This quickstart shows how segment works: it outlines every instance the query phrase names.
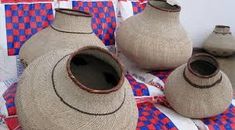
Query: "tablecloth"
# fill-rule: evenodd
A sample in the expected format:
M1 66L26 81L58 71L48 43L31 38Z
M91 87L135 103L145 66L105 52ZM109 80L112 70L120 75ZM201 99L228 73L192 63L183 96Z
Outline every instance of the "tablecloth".
M164 95L164 84L168 75L170 74L172 70L164 71L155 71L147 72L139 69L124 56L115 49L115 31L119 24L119 23L128 18L141 12L146 7L146 0L92 0L88 1L82 0L58 0L54 1L50 0L1 0L0 3L0 96L0 122L0 129L3 130L7 129L14 130L21 129L17 119L16 107L14 101L17 88L17 82L23 70L23 68L19 60L18 56L20 48L24 43L28 39L35 34L50 25L53 21L55 12L54 9L58 7L63 8L70 8L89 12L93 14L92 22L91 24L93 31L103 42L111 52L117 52L120 59L125 65L126 71L126 76L133 90L139 111L139 118L136 130L164 130L169 129L174 130L178 129L187 130L207 129L214 130L230 130L235 129L235 104L234 100L228 110L217 116L210 118L198 120L190 119L177 114L169 105Z

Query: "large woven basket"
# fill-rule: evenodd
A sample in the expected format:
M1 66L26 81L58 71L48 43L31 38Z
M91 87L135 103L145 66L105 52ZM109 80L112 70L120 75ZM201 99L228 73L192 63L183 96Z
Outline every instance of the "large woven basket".
M187 62L190 57L192 53L192 42L188 37L184 29L180 23L179 15L180 13L181 7L177 5L173 6L169 5L166 1L162 0L150 0L147 5L144 11L136 15L129 18L121 23L119 28L117 30L117 36L116 38L117 42L117 46L120 51L130 59L136 63L140 67L146 69L153 69L158 70L171 69L179 66Z
M138 111L132 91L131 87L127 80L125 79L122 67L118 60L114 56L104 49L92 46L79 49L76 53L70 54L71 50L63 50L53 51L33 61L25 70L20 80L16 95L16 101L17 111L21 125L24 130L106 130L132 130L136 129L138 117Z

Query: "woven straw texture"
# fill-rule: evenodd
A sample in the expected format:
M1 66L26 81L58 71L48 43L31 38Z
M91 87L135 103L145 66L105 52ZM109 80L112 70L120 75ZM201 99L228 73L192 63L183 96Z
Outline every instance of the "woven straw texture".
M215 27L214 31L212 32L206 40L203 45L203 48L210 53L216 56L229 56L234 54L235 52L235 39L232 35L229 29L227 28L222 29L218 28Z
M209 88L197 88L192 86L184 79L183 74L186 64L184 64L172 72L168 78L166 83L165 94L168 101L175 111L187 117L194 118L202 118L214 116L223 112L228 108L231 103L233 95L232 94L233 90L232 89L231 84L227 76L221 71L216 75L215 76L208 79L206 78L200 78L188 73L186 68L186 76L194 83L200 85L206 85L211 84L215 82L215 79L218 79L218 76L222 75L222 81L214 86Z
M129 18L122 23L121 24L117 31L117 45L119 50L130 59L136 63L140 67L146 69L156 69L161 70L174 68L179 66L187 62L188 58L192 55L192 42L188 37L184 29L180 23L179 18L179 12L168 12L159 10L149 5L147 5L144 11L136 15Z
M64 99L67 102L73 106L85 112L98 113L104 113L111 112L117 109L123 101L124 94L125 92L126 97L122 106L119 110L112 114L103 116L99 116L84 114L69 107L60 101L60 100L56 95L52 85L51 76L52 70L56 63L63 57L72 51L68 51L61 50L59 51L53 51L37 59L28 66L21 77L17 91L16 100L17 112L19 115L20 123L25 130L39 129L43 130L47 129L54 130L62 130L66 129L71 130L108 130L112 129L117 130L131 130L136 129L136 127L138 116L138 112L132 92L131 88L127 80L125 79L123 86L117 91L107 94L92 94L76 86L68 76L65 66L69 56L66 56L56 67L54 73L55 85L58 92Z
M223 57L218 58L220 57L217 57L217 61L219 62L221 69L222 70L226 73L230 80L232 84L233 88L235 88L235 67L234 69L235 65L235 56L230 56L232 57L221 58Z
M76 50L76 49L89 45L104 47L104 45L102 42L94 33L90 34L84 34L66 33L54 30L54 29L50 26L36 34L29 39L22 47L20 51L20 59L26 64L28 64L32 62L32 61L40 56L53 50L68 48ZM56 12L55 20L54 21L52 25L55 28L62 31L73 32L85 32L90 33L92 32L91 25L91 17L84 17L76 16L65 14L58 12ZM66 12L69 13L69 11ZM74 12L71 13L74 14Z

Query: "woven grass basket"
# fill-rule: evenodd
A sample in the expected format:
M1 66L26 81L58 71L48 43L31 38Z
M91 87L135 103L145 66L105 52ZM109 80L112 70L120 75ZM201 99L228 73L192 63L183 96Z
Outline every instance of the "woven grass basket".
M136 15L129 18L121 23L119 28L117 30L117 34L116 38L117 42L117 46L120 51L130 59L136 63L140 68L147 69L162 70L175 68L187 62L190 57L192 53L192 43L180 22L179 16L181 7L177 5L172 6L164 0L150 0L147 5L144 11Z
M68 48L76 50L82 47L89 45L104 47L104 45L100 39L93 33L91 26L91 18L92 16L88 13L80 11L70 9L66 9L58 8L56 11L54 22L53 21L52 25L41 31L36 34L26 41L22 47L21 47L19 55L21 60L25 65L26 66L30 63L35 59L53 50Z
M203 45L203 47L206 51L215 56L230 56L234 54L235 54L235 39L230 31L230 27L229 26L221 25L216 25L215 29L214 30L205 41Z
M167 80L166 85L165 94L167 99L174 110L183 115L187 117L194 118L205 118L214 116L223 112L228 108L232 101L233 93L232 86L229 79L225 73L220 70L219 65L215 58L210 55L204 54L194 54L188 62L188 63L183 65L179 67L171 73Z
M122 66L117 58L104 49L90 46L82 48L71 54L71 50L61 50L53 51L33 61L25 70L19 82L16 95L16 101L17 111L21 125L24 130L93 130L132 130L136 129L138 117L138 111L131 87L128 81L125 79Z

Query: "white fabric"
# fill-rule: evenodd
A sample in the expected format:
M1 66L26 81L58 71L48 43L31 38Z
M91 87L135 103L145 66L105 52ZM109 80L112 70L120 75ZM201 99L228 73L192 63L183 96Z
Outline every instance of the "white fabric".
M1 45L0 48L0 81L2 81L12 78L17 78L17 69L16 56L8 56L6 49L1 48Z
M8 114L6 107L6 103L5 105L6 102L4 98L2 97L4 96L1 96L0 99L0 115L4 115L7 116ZM0 95L2 95L3 95L5 91L6 91L8 87L4 82L0 82Z
M120 12L122 16L121 20L122 18L122 20L126 20L128 17L133 16L133 12L132 5L131 1L120 1L119 4Z
M174 5L181 5L175 0L167 0L167 3L173 6Z
M1 48L6 49L7 49L7 44L6 33L6 29L5 14L5 5L4 4L0 4L0 44Z
M72 5L71 2L64 1L60 1L59 3L58 1L58 8L67 8L72 9ZM57 4L57 3L56 2L56 4Z
M7 126L4 124L0 124L0 130L8 130Z

